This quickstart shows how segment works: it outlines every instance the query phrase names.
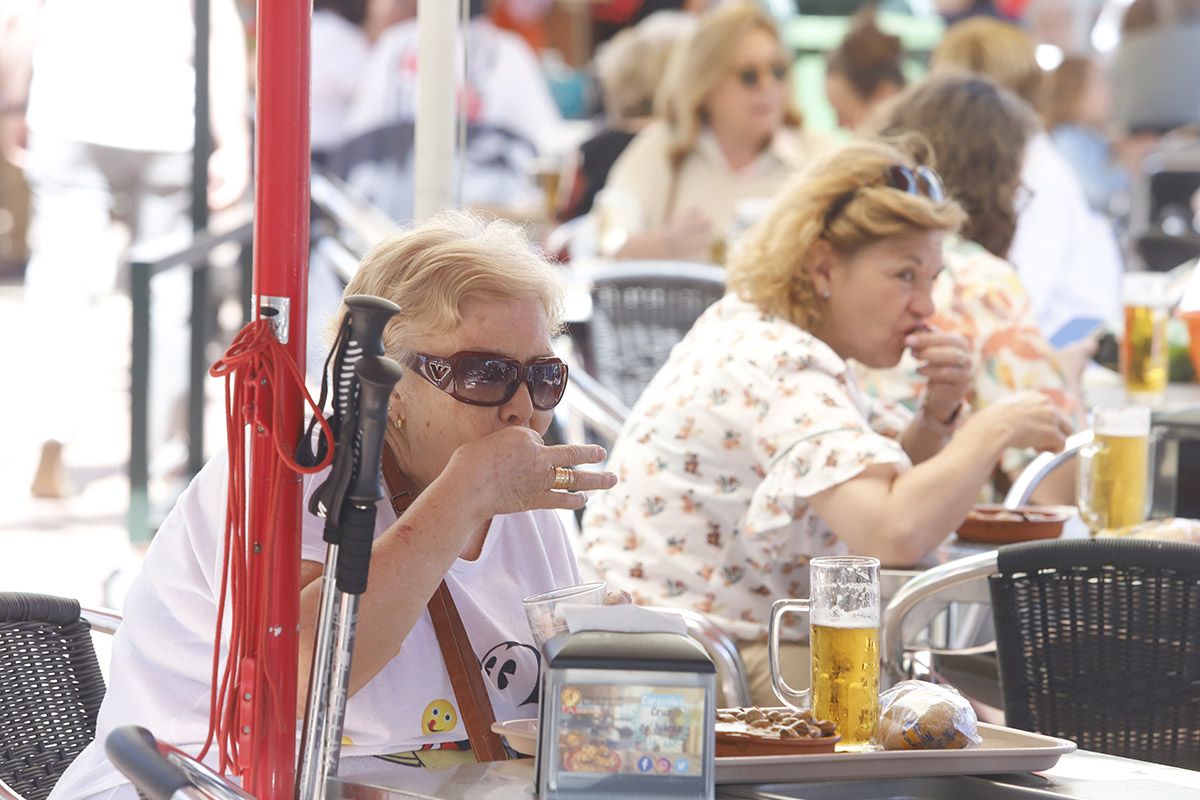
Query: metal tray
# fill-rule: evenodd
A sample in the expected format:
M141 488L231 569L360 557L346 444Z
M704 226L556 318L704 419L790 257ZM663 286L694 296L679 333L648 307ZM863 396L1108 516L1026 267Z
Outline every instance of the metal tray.
M951 775L979 775L1039 771L1051 769L1061 756L1076 750L1076 745L1071 741L979 722L978 731L983 741L979 747L956 750L900 751L716 758L716 784L726 784L880 778L900 778Z

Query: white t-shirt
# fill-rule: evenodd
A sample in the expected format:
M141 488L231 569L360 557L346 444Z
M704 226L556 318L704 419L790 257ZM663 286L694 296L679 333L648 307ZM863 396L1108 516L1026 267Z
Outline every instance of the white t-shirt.
M183 152L192 149L195 80L193 64L194 42L193 1L186 0L45 0L37 21L27 123L31 131L45 137L153 152Z
M99 715L97 738L68 769L50 796L56 800L109 796L109 790L127 781L104 756L104 738L116 727L135 724L148 728L156 737L196 754L207 733L214 624L220 583L222 553L217 544L224 529L227 466L224 453L211 460L188 487L154 539L141 572L127 595L124 620L113 643L111 682ZM445 577L482 667L497 720L537 716L537 695L540 661L520 601L527 595L580 582L577 567L560 522L553 511L535 511L494 517L479 558L473 561L456 560ZM348 757L396 753L467 739L427 611L410 633L400 651L385 668L348 700L343 756ZM323 562L326 549L321 537L323 520L304 514L302 559ZM378 504L377 537L396 519L389 505ZM323 482L324 474L305 478L305 496ZM441 722L426 730L436 708Z
M1017 225L1009 256L1030 296L1036 321L1048 339L1075 316L1111 320L1120 316L1121 253L1112 228L1090 209L1078 180L1047 134L1039 133L1029 141L1021 173L1021 181L1033 195L1019 212Z
M522 206L537 202L540 196L531 176L535 157L547 152L561 141L562 120L533 51L519 36L500 29L483 17L471 20L457 47L456 72L461 72L465 49L467 70L457 80L458 109L468 123L461 202L466 205ZM373 156L345 168L350 184L396 220L412 218L413 134L418 105L418 26L414 19L390 26L374 45L361 83L347 116L346 133L352 150L357 153L356 141Z
M313 12L311 38L311 146L314 151L326 150L340 144L344 140L347 116L353 96L362 80L369 54L369 42L361 27L353 24L335 12L327 9L318 9Z

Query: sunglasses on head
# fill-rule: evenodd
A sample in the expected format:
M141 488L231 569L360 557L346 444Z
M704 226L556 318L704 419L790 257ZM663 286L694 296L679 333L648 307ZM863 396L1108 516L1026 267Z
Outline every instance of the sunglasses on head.
M442 357L413 352L404 359L405 364L430 383L460 402L476 406L495 407L507 403L515 394L522 382L526 384L534 407L540 410L551 410L561 401L567 385L568 369L566 364L556 357L541 357L524 364L514 359L493 354L477 352L460 352L448 357Z
M736 71L736 75L740 83L747 88L753 89L757 87L761 81L765 80L767 75L773 77L776 83L783 83L787 77L788 69L787 64L777 63L767 66L750 66L741 68Z
M884 172L884 183L891 188L916 196L923 196L935 202L942 202L945 198L944 187L939 175L929 167L921 164L914 169L903 165L892 165ZM859 189L855 188L844 194L831 204L825 218L826 227L842 212L854 197Z

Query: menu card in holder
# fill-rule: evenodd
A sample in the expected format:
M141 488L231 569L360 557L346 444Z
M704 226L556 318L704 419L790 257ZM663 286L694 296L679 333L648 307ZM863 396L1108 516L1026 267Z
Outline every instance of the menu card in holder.
M537 770L539 796L548 799L594 797L714 798L715 794L714 740L716 673L711 660L699 645L681 633L588 630L558 635L545 644L546 664L541 694Z

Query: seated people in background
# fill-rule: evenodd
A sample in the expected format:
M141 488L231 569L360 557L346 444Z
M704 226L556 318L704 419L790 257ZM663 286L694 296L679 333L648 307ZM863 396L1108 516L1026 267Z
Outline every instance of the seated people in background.
M590 212L597 193L604 187L613 164L636 135L652 120L654 97L666 68L673 46L694 28L694 16L681 12L663 11L645 19L636 26L624 29L600 47L595 58L595 71L601 88L607 122L603 129L582 144L564 167L564 202L558 216L562 222Z
M367 755L404 754L388 760L413 766L473 759L461 712L425 604L445 579L481 666L489 700L498 720L535 716L539 661L520 601L529 594L579 582L577 566L555 509L583 507L584 494L551 490L557 467L601 461L605 453L599 446L543 446L542 440L567 379L550 347L559 324L563 290L551 264L533 254L525 237L506 222L483 223L464 216L446 215L378 244L366 257L346 293L376 295L403 303L404 313L393 318L384 331L385 353L408 367L390 399L386 441L409 485L389 487L380 501L368 590L361 596L342 754L343 772ZM213 459L194 480L158 532L127 598L124 621L114 640L111 680L99 717L97 738L69 768L52 793L55 800L134 799L134 790L104 755L105 737L117 726L137 724L196 755L207 734L214 633L222 574L227 465L224 453ZM302 533L299 689L295 714L303 717L324 558L323 521L305 512ZM422 720L435 702L449 707L451 725L430 733ZM615 482L611 473L574 472L580 490L607 488ZM417 496L398 521L387 498L404 490ZM513 650L512 665L501 670L485 662L488 652ZM324 480L328 471L305 477L305 500Z
M1071 424L1043 394L1019 392L971 414L961 404L970 384L972 357L963 337L923 329L934 309L931 291L942 264L942 239L965 220L958 203L942 199L936 177L892 145L865 142L847 145L783 189L767 218L749 232L729 264L729 293L704 313L642 395L618 439L608 464L622 481L615 490L591 500L581 541L588 560L612 588L624 589L640 604L676 606L704 612L736 640L750 673L755 704L775 703L767 676L765 634L774 599L807 596L810 557L851 553L874 556L891 565L912 565L939 544L966 516L1001 455L1009 447L1061 448ZM910 347L930 378L916 414L862 395L849 359L877 368L893 367ZM808 658L786 658L796 669L786 679L806 686ZM800 647L805 633L793 628L786 636Z
M692 36L676 47L658 96L658 120L642 130L613 166L606 189L596 202L601 252L624 258L660 258L708 261L718 252L736 218L738 201L772 197L793 170L814 157L825 145L801 128L801 118L792 103L791 59L771 17L757 3L744 0L717 7L703 16Z
M1068 56L1046 76L1041 108L1043 119L1058 151L1072 167L1084 191L1090 207L1098 213L1107 214L1113 211L1115 197L1118 207L1127 206L1130 183L1129 173L1116 160L1112 145L1105 131L1112 112L1112 93L1101 64L1085 56Z
M1045 131L1038 131L1029 141L1021 175L1022 188L1017 199L1017 227L1008 255L1030 296L1037 323L1048 339L1074 318L1081 317L1111 320L1119 317L1122 259L1112 226L1090 210L1078 180ZM1024 31L1014 25L994 19L974 18L950 27L930 57L933 72L966 71L984 74L1035 108L1040 97L1042 72L1036 60L1034 43Z
M330 152L344 141L346 117L355 92L362 80L368 58L370 43L363 28L365 9L365 0L314 0L311 40L311 144L313 161L318 164L324 163Z
M486 16L487 1L471 0L471 20L459 38L456 65L463 63L462 50L466 51L466 75L459 78L458 111L466 118L467 136L461 203L521 215L538 205L541 197L530 172L536 157L558 145L562 122L535 54L518 35L498 29ZM418 22L411 18L387 29L374 46L361 84L348 114L346 143L332 156L329 164L357 190L399 222L413 218L413 154L418 88Z
M1038 130L1037 117L1027 105L983 76L966 73L933 76L912 87L891 104L882 123L885 136L918 134L932 146L932 158L944 182L946 194L961 205L968 215L959 234L946 236L943 245L943 269L934 286L935 313L929 323L943 332L957 334L968 340L974 363L967 399L975 409L982 409L1015 392L1032 388L1041 392L1078 424L1082 419L1077 373L1067 380L1053 350L1033 318L1030 300L1014 269L1005 259L1016 225L1015 201L1027 142ZM911 353L906 353L896 367L865 371L862 383L870 394L914 408L919 401L929 373ZM1052 490L1049 481L1040 486L1039 501L1059 503L1074 503L1073 470L1065 470ZM1012 478L1028 463L1028 455L1010 450L1002 466Z
M853 17L851 28L838 47L829 54L826 65L825 89L829 101L836 113L838 125L847 130L855 130L865 122L877 105L892 97L904 88L906 81L903 71L904 51L899 37L885 33L877 27L874 7L868 4Z

